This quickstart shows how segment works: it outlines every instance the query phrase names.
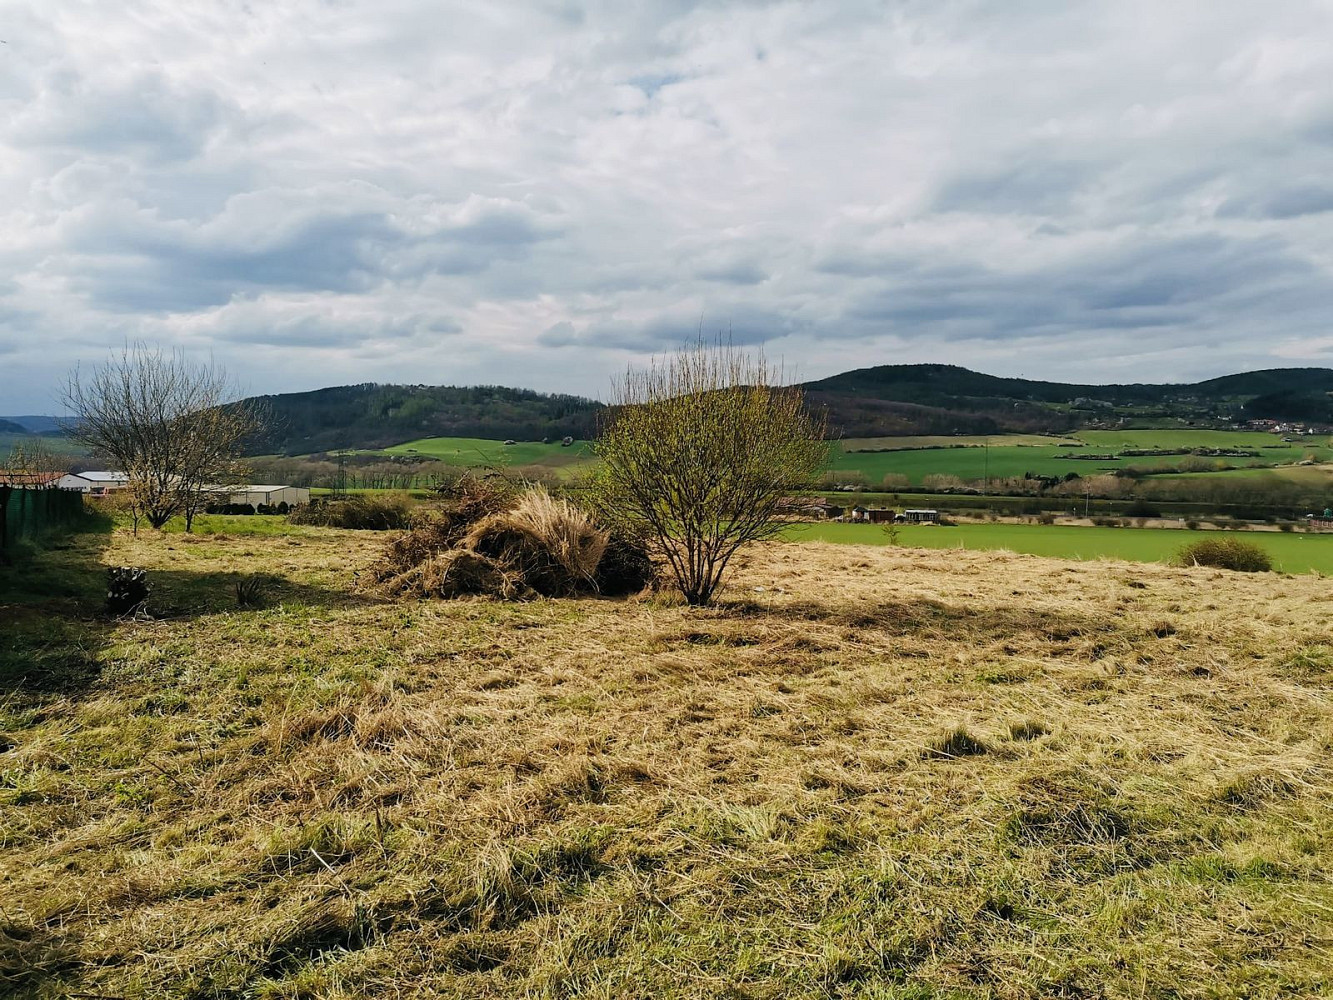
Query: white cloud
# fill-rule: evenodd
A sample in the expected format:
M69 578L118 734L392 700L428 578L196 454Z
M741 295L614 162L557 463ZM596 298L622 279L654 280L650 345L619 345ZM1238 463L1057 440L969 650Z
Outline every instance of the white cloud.
M810 378L848 367L900 361L954 361L1004 373L1081 380L1194 378L1247 367L1326 362L1333 275L1333 47L1333 8L1319 0L1060 2L811 5L802 3L431 3L426 0L285 0L244 6L213 0L127 0L114 4L16 0L0 19L0 325L0 412L49 409L62 372L133 336L210 351L258 392L352 381L485 381L600 394L610 374L644 353L669 348L702 327L767 347Z

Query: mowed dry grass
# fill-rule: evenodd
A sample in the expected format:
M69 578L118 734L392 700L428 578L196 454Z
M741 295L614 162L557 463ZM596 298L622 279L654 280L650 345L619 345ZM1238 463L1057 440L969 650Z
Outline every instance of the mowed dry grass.
M357 592L355 575L384 541L373 533L294 528L286 537L115 535L100 561L149 566L160 620L99 624L88 596L27 598L2 606L0 751L0 993L18 996L213 997L1310 997L1333 991L1333 793L1333 640L1329 581L1121 563L1074 563L997 553L782 544L749 552L718 608L695 611L663 600L387 603ZM270 576L268 608L238 610L234 581L254 572ZM72 581L88 551L55 553Z

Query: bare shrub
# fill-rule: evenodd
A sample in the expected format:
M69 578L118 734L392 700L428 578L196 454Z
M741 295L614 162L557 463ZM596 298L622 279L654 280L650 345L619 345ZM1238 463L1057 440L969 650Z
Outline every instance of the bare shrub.
M593 501L605 522L629 537L651 537L667 562L679 590L691 606L710 603L734 554L743 544L777 535L784 526L777 516L783 499L811 487L827 463L829 450L820 421L809 414L800 388L781 385L781 374L764 361L727 348L708 349L702 343L637 373L629 372L617 390L616 405L596 445L602 463L593 481Z

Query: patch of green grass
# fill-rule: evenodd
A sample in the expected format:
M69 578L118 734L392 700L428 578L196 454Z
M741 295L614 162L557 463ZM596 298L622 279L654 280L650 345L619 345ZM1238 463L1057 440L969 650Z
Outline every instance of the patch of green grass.
M49 454L65 457L79 457L88 455L87 447L67 437L59 435L41 435L0 433L0 456L7 456L15 445L29 445L35 441Z
M301 530L299 526L289 524L286 515L242 515L205 514L195 517L192 527L193 534L203 537L214 535L253 535L270 537L287 536L299 536ZM162 531L166 534L185 534L184 519L176 518L169 522ZM140 526L140 532L149 532L153 529Z
M991 523L950 526L900 525L900 544L909 547L944 549L1003 550L1059 558L1083 560L1106 558L1140 562L1170 563L1183 545L1198 540L1198 533L1184 529L1087 527L1067 525ZM1274 569L1282 572L1333 575L1333 535L1299 533L1245 532L1244 539L1262 548L1272 559ZM818 541L858 545L888 545L882 526L845 523L793 524L785 536L798 541Z

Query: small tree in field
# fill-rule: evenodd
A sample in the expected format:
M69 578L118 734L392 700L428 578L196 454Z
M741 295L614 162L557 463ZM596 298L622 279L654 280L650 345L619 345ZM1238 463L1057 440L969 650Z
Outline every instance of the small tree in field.
M604 519L619 530L657 540L685 601L695 606L710 603L735 552L745 543L774 536L783 525L775 518L781 499L811 487L827 463L828 453L821 421L810 416L799 388L779 385L780 375L760 357L751 358L727 346L710 349L701 344L650 366L646 371L629 372L617 388L613 407L595 448L603 463L593 481L593 495Z
M127 489L136 532L140 518L159 529L177 515L185 514L188 531L194 516L216 492L240 480L239 453L243 441L260 427L260 414L247 404L231 402L235 394L224 370L215 364L195 364L178 352L168 353L139 344L123 349L86 377L77 370L70 375L63 398L71 417L70 435L111 461L129 478Z

